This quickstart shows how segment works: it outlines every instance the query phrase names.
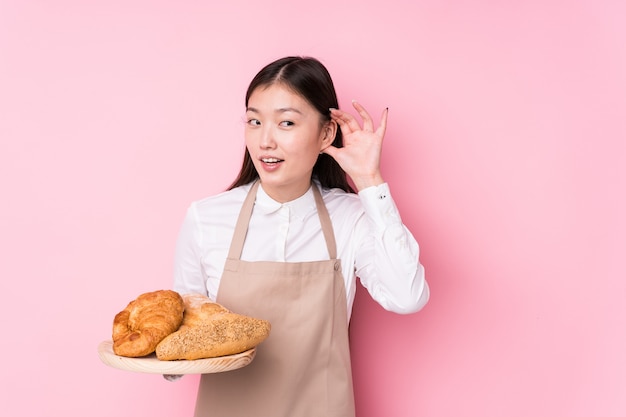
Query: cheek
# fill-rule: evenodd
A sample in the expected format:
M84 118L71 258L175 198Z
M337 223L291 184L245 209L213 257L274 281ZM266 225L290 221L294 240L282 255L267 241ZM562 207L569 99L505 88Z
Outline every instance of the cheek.
M259 136L254 134L255 133L248 130L244 130L244 141L246 148L251 149L255 143L257 143L256 137Z
M302 161L306 161L305 165L310 168L315 164L319 156L321 147L321 142L317 141L312 141L307 144L307 146L300 149L300 158Z
M311 135L308 137L300 137L300 140L295 141L290 143L292 152L296 152L302 157L309 159L316 159L319 152L321 148L322 140L317 136ZM297 146L293 146L293 144L297 143Z

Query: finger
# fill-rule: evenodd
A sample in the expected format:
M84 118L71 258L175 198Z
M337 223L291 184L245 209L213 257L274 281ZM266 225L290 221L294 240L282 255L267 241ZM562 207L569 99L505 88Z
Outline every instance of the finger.
M349 114L341 110L336 109L332 109L331 114L331 118L337 122L341 129L344 135L348 134L360 127L354 118Z
M370 115L369 114L361 104L354 100L353 99L352 104L355 109L361 117L363 121L363 130L364 130L372 132L374 131L374 126L373 121Z
M376 129L376 134L383 138L385 134L387 125L388 113L388 106L383 112L381 117L381 121L379 126L377 130Z
M339 124L343 134L346 135L353 132L361 129L360 125L352 115L348 113L341 110L335 109L331 109L331 118L335 120Z

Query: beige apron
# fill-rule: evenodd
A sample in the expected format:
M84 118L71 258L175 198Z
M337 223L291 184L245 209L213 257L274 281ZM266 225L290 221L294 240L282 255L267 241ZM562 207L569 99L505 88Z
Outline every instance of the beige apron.
M256 357L250 365L235 371L203 375L200 382L195 417L351 417L355 416L348 335L347 304L340 262L336 257L336 246L331 221L317 186L313 185L317 209L331 260L293 263L279 262L249 262L240 260L244 242L259 183L258 180L251 188L240 213L219 289L217 301L235 312L269 320L272 326L270 335L257 349Z

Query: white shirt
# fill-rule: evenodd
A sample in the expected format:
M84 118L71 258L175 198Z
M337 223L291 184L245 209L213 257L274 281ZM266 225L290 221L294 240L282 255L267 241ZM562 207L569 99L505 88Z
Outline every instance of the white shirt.
M337 189L322 189L321 193L332 223L346 288L348 315L351 315L356 289L356 277L382 307L392 312L407 314L420 310L428 301L429 289L424 276L424 269L419 260L419 245L403 223L386 184L365 189L357 195ZM175 254L174 289L180 293L202 293L216 301L220 281L237 219L244 200L251 186L250 184L191 203L179 234ZM258 190L241 258L246 261L301 262L327 260L329 256L319 220L312 189L297 199L286 203L280 203L267 196L261 185Z

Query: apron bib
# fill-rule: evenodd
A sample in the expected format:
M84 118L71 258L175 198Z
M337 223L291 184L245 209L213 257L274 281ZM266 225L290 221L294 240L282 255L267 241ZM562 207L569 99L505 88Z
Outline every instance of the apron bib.
M336 257L336 244L329 216L317 186L312 184L318 213L331 260L308 262L249 262L240 260L244 242L259 183L258 180L251 188L241 210L219 288L217 302L234 312L268 320L271 324L270 336L258 346L255 358L251 364L241 369L222 373L202 375L196 405L195 417L351 417L355 416L347 320L347 303L340 261Z

